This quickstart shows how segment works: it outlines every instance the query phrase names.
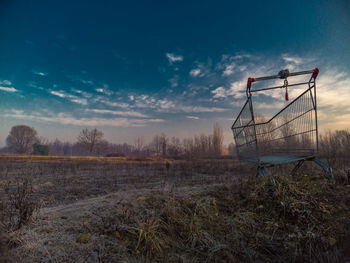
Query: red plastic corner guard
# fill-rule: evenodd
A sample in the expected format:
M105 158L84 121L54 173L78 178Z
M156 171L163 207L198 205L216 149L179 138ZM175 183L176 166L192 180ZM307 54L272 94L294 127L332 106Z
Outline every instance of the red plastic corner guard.
M249 77L247 81L247 89L250 90L251 88L252 81L253 82L256 80L253 78Z
M317 78L319 71L318 67L317 69L316 67L313 72L312 77L314 80Z

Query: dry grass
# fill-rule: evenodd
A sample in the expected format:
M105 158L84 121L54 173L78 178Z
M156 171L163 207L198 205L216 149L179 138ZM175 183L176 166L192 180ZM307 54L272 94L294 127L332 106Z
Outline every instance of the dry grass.
M43 206L51 206L58 205L63 203L67 204L79 200L107 194L111 192L134 189L160 189L169 184L177 187L212 184L213 183L223 183L228 182L242 174L238 164L228 160L218 160L204 161L200 160L191 162L177 161L126 161L128 162L116 161L102 161L105 159L99 159L88 161L82 161L78 158L72 158L75 160L49 161L45 160L37 161L10 159L12 160L0 160L0 186L4 186L14 178L21 177L19 178L30 177L33 181L33 187L34 193L41 202ZM0 189L0 198L4 194Z
M22 245L16 248L17 253L24 255L27 262L117 262L121 261L134 262L302 262L343 262L349 256L350 216L350 187L342 184L329 185L321 175L298 175L292 178L288 176L277 176L277 190L272 192L268 178L243 180L230 185L216 185L176 189L168 186L161 190L137 190L120 192L63 206L42 209L40 216L21 234Z

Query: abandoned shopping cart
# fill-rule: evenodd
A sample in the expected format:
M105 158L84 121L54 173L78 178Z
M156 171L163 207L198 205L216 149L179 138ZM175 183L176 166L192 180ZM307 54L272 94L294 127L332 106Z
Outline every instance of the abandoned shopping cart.
M319 72L318 68L311 70L291 73L289 70L281 70L278 75L255 78L248 78L246 91L247 99L238 116L232 126L238 157L242 161L249 162L257 165L257 174L270 176L274 184L274 179L268 168L271 167L291 163L295 163L292 174L306 161L312 161L321 166L328 176L329 180L333 180L332 170L329 165L325 163L316 157L318 150L318 134L317 111L316 88L316 79ZM272 106L277 101L277 105L283 105L281 110L271 117L267 118L262 115L257 113L253 108L260 109L264 100L270 99L268 106ZM276 81L277 79L284 80L283 84L257 88L253 88L253 83L261 81ZM283 104L276 93L280 89L285 92L283 100L286 100ZM296 97L289 103L288 87ZM292 77L296 81L293 83L287 83ZM305 75L307 79L301 80Z

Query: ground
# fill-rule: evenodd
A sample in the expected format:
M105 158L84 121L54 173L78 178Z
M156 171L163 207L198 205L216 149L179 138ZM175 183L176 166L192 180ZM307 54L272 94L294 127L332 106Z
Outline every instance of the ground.
M30 176L33 184L32 198L40 201L40 207L29 221L18 230L8 231L6 238L13 262L160 262L168 261L177 262L344 262L349 259L350 213L350 188L346 177L336 174L336 183L330 184L320 170L308 165L293 177L287 175L285 168L275 169L277 187L273 188L269 178L254 178L252 167L246 167L233 160L205 160L188 162L159 159L87 158L26 158L2 157L0 183L5 186L10 180L14 188L15 178Z

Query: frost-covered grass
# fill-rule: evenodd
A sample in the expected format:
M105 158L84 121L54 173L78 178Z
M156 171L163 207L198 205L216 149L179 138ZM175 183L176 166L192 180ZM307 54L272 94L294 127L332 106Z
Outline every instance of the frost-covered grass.
M32 223L13 235L19 238L19 246L13 250L20 255L27 255L22 259L28 262L117 262L121 261L134 262L164 261L179 262L312 262L342 262L349 254L348 250L350 231L350 186L338 183L331 185L320 175L306 175L300 174L292 178L288 176L277 176L277 189L273 191L268 178L239 180L231 184L221 184L176 188L169 185L157 190L134 190L122 191L55 207L43 208Z

